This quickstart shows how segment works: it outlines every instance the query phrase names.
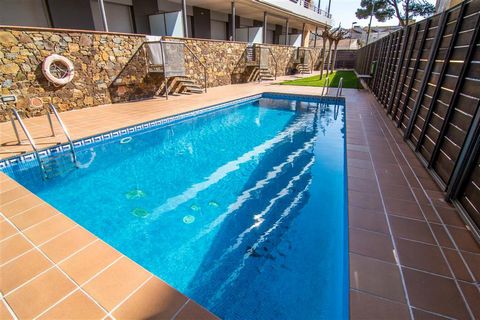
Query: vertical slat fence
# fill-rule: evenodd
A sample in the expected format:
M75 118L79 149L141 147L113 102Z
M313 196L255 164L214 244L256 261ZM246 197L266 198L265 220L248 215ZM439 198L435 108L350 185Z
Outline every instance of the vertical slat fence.
M473 228L476 235L480 240L480 0L467 0L447 11L406 27L360 49L357 55L356 70L358 74L369 74L373 71L371 80L366 84L394 122L408 143L445 193L446 199L453 202Z

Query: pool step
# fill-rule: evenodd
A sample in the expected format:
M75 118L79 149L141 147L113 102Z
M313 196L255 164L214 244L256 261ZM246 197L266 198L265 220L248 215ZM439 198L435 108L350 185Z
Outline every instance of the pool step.
M77 168L70 153L66 154L61 153L57 155L45 157L40 159L41 164L42 163L44 174L47 179L51 179L55 177L62 176L67 174Z

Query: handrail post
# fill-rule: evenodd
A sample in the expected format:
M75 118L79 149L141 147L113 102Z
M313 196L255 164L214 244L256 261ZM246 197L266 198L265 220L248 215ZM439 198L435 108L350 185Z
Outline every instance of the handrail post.
M14 121L14 119L12 115L10 118L14 132L16 136L18 143L18 145L21 145L21 140L19 135L18 130Z
M166 76L165 67L166 65L164 48L163 44L163 40L160 40L159 43L160 43L161 51L163 66L164 80L165 88L165 92L166 100L168 100L168 77Z

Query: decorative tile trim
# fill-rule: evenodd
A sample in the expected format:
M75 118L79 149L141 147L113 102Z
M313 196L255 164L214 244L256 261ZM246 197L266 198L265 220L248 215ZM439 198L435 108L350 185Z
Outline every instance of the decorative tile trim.
M91 145L118 138L138 132L156 128L169 124L194 117L203 114L205 114L227 108L235 107L242 104L264 98L289 99L298 99L309 102L321 102L334 103L339 100L332 97L325 97L309 95L303 95L267 92L262 94L258 94L214 105L183 113L142 123L135 125L80 139L73 142L74 148L80 148ZM15 165L26 163L36 160L35 153L29 153L5 159L0 161L0 172ZM54 156L66 152L70 152L71 146L67 143L38 151L40 158ZM345 98L340 98L342 103L344 103Z

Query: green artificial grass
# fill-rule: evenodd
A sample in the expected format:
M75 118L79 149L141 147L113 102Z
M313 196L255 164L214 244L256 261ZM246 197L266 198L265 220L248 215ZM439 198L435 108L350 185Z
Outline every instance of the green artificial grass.
M358 84L356 74L352 71L336 71L329 74L329 87L337 88L341 77L343 77L343 88L357 88ZM279 84L286 85L311 86L318 87L323 87L326 80L325 71L322 78L318 75L303 78L294 80L285 81Z

